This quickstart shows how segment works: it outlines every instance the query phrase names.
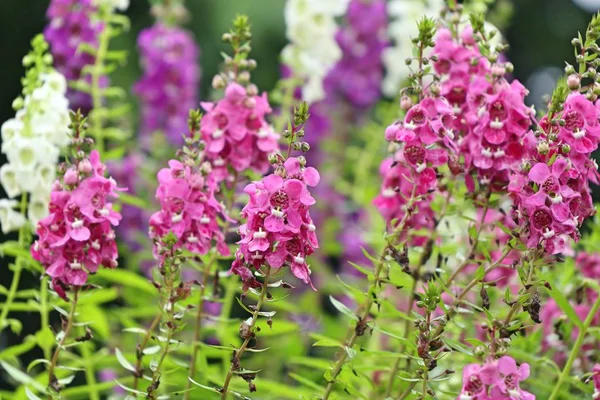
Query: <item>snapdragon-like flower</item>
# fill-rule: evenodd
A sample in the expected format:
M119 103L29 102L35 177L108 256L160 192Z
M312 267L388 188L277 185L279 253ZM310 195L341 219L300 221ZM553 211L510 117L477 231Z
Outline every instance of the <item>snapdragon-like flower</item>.
M137 41L140 52L140 61L143 71L143 77L134 85L134 90L141 102L141 134L145 146L149 145L148 139L150 134L158 130L163 131L171 142L176 145L182 145L182 133L187 132L187 110L197 107L200 75L200 70L198 62L199 50L190 33L180 28L167 26L161 23L155 25L141 32Z
M481 55L471 27L467 25L456 38L449 29L445 28L439 30L436 36L436 44L433 52L437 59L433 67L441 77L441 94L450 104L456 117L452 123L452 129L456 135L467 172L467 185L471 191L474 187L474 178L496 190L503 190L509 179L509 172L520 166L525 153L523 147L523 139L531 123L532 110L524 105L524 101L527 91L516 79L510 84L503 78L505 65L492 65Z
M373 203L383 217L388 225L394 221L400 221L405 215L408 202L412 195L414 188L415 192L415 196L421 196L427 193L425 186L419 185L415 180L415 175L411 169L401 162L403 156L399 150L393 158L388 158L383 161L380 167L380 174L383 179L380 194L374 199ZM434 225L435 216L430 204L430 198L426 197L417 202L418 213L412 214L406 223L406 227L411 230L418 230L424 228L432 229ZM415 238L413 244L418 245L423 244L426 238L421 237Z
M388 4L388 11L391 21L388 28L388 38L393 42L393 46L386 48L383 54L383 61L386 68L386 74L382 86L384 94L388 96L396 96L401 87L402 82L408 77L410 71L405 62L406 59L413 56L412 51L414 46L411 40L418 35L418 28L415 22L424 16L434 18L438 17L446 2L442 0L391 0Z
M536 400L534 395L520 388L520 383L528 378L530 372L529 365L525 363L518 366L515 360L508 356L504 356L497 360L487 360L484 365L474 364L467 365L463 370L463 386L457 400L508 400L512 399L529 400Z
M39 238L31 247L32 256L39 261L52 280L55 290L64 297L64 288L71 286L83 286L87 281L88 275L96 272L100 266L107 268L116 268L118 255L113 226L118 226L121 216L114 208L108 197L117 197L117 184L113 179L104 177L105 167L100 160L99 152L93 150L90 155L79 160L65 172L64 177L54 183L49 208L50 214L39 222L36 231Z
M384 0L376 0L368 2L360 0L351 0L346 15L347 24L337 31L336 40L342 52L342 57L329 72L325 80L325 89L328 98L340 98L358 109L370 108L381 96L381 82L383 75L382 53L388 42L384 38L387 22L386 5Z
M529 248L534 248L541 244L549 254L557 254L563 251L568 244L568 238L578 241L580 236L579 230L584 220L595 213L588 180L597 181L597 165L591 158L591 152L597 149L600 139L596 133L600 126L600 111L580 93L573 93L567 97L560 119L565 121L564 126L551 124L545 118L540 121L540 131L536 137L531 131L525 139L527 155L525 166L515 173L511 179L508 189L515 204L515 217L525 225L524 241Z
M92 17L97 11L96 0L51 0L46 16L50 21L44 31L44 35L50 46L56 69L70 81L79 81L82 77L82 70L85 66L94 64L95 57L86 51L79 51L80 45L86 45L96 49L98 37L104 28L103 24ZM89 95L69 88L68 97L72 109L81 109L86 111L91 108L91 99ZM108 79L103 76L101 84L105 85Z
M218 187L207 164L203 164L200 168L188 166L177 160L170 160L168 168L161 169L157 176L159 184L156 193L156 197L160 204L161 210L154 213L150 218L149 237L154 240L154 255L159 260L162 256L160 239L171 233L175 236L177 241L172 249L185 249L196 254L206 254L211 248L214 240L218 252L223 255L229 255L229 250L225 242L225 237L218 224L218 218L225 218L223 205L215 199L214 194Z
M285 64L294 67L294 75L304 80L304 84L302 88L303 100L311 103L325 98L325 91L323 85L324 78L337 61L342 57L342 53L335 39L336 33L338 29L335 18L344 14L348 5L348 0L287 0L285 9L286 35L290 43L282 50L282 59Z
M302 160L293 157L286 160L284 164L277 168L276 172L246 186L244 190L249 195L249 201L240 214L248 221L239 227L239 231L241 238L235 260L230 270L241 277L244 282L244 288L260 286L254 277L252 269L258 269L264 265L277 269L288 265L294 275L306 283L312 285L310 277L311 272L306 258L313 253L318 246L318 241L315 233L316 229L308 209L316 202L307 188L318 185L320 177L316 169L304 166Z
M225 91L225 98L215 103L204 102L200 104L206 111L201 122L202 139L206 142L205 155L206 159L212 163L215 179L222 180L229 176L228 165L238 172L250 169L262 174L269 169L268 155L277 149L279 136L266 121L266 116L272 112L265 92L260 96L255 93L253 89L247 89L234 82L228 85Z
M48 205L52 183L55 179L55 172L60 152L69 143L69 126L68 102L65 97L66 87L66 80L60 73L53 71L40 75L41 85L33 90L32 94L26 96L23 103L24 107L17 111L15 118L7 120L2 126L2 151L9 161L0 168L0 182L10 199L25 193L30 194L27 217L34 225L48 213ZM11 203L3 203L5 220L2 224L3 230L7 232L19 228L25 219L17 218L8 208Z

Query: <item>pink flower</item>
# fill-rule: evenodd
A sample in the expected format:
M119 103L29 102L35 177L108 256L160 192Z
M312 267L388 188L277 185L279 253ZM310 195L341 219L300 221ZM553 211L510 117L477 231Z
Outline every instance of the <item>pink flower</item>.
M564 126L560 126L558 137L561 141L571 146L571 149L577 153L588 154L597 149L600 142L600 124L598 120L600 116L600 112L584 95L577 93L573 93L566 98L562 115L565 122Z
M536 400L534 395L521 389L520 382L524 381L529 375L529 365L525 363L517 366L516 361L508 356L504 356L497 360L488 359L484 365L472 364L465 366L463 373L463 386L460 394L456 400Z
M154 251L155 257L160 258L159 239L171 232L178 238L174 249L183 248L195 254L206 254L215 242L217 250L223 255L229 255L229 250L225 242L225 237L219 226L218 219L227 219L222 205L214 198L217 185L211 173L202 173L201 168L187 166L176 160L169 160L169 168L161 169L157 176L159 185L156 191L156 197L160 204L161 210L154 213L150 218L150 238L155 240Z
M89 157L78 161L65 175L63 182L57 181L53 186L49 208L49 215L40 221L36 230L39 238L31 247L32 256L41 263L48 275L52 277L52 285L62 297L69 286L83 286L87 281L88 275L96 272L100 266L116 268L118 255L113 227L118 225L122 215L112 209L112 203L107 199L117 196L118 189L116 182L103 176L105 166L101 163L98 152L92 151Z
M318 171L311 167L304 167L297 158L289 158L276 172L246 186L245 191L249 197L249 201L242 211L242 216L248 221L239 228L241 238L235 260L230 271L241 277L244 282L244 288L258 286L250 268L258 269L266 264L277 269L287 264L295 276L311 286L310 269L305 259L319 247L315 227L309 213L309 207L315 203L307 187L316 186L320 179Z
M200 103L206 111L201 123L202 138L206 143L206 157L212 164L215 171L215 178L219 180L225 179L228 175L227 167L231 166L235 171L240 172L249 168L261 174L266 172L269 168L268 155L277 149L279 136L265 120L266 116L272 112L265 92L261 96L249 94L244 87L236 83L232 83L225 89L225 98L215 103Z

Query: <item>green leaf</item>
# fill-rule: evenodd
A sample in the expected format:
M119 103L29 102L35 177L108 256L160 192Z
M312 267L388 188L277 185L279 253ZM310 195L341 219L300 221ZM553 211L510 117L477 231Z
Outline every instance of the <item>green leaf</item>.
M30 389L26 387L25 389L25 393L27 397L28 400L41 400L41 398L34 394Z
M354 320L358 321L358 317L345 305L339 301L334 298L334 297L330 295L329 298L334 307L340 312L350 318Z
M567 299L560 290L557 289L554 285L552 290L546 289L549 293L551 297L555 300L558 305L565 314L570 321L576 326L580 328L583 328L583 323Z
M101 279L116 283L124 286L141 290L152 295L156 295L156 289L147 279L131 271L123 269L99 269L94 276L95 279Z
M121 192L119 194L119 200L123 203L129 205L130 205L143 209L147 209L151 206L150 205L145 199L129 194Z
M25 353L32 349L36 345L36 341L34 337L30 335L25 338L23 342L17 345L11 346L0 352L0 360L4 360L20 356L20 355ZM52 341L53 343L53 336Z
M454 339L448 338L442 338L442 341L450 348L461 353L471 356L473 356L473 355L472 351L463 344L458 341Z
M45 392L46 388L40 383L28 375L17 368L3 361L0 361L0 364L8 375L16 381L24 385L29 385L33 387L37 390L41 392Z
M288 375L293 379L302 384L318 392L322 392L324 389L323 387L315 383L313 380L305 378L298 374L294 373L289 373Z
M119 348L115 348L115 355L118 361L121 365L124 368L132 372L136 372L136 368L125 358L123 354L120 350Z

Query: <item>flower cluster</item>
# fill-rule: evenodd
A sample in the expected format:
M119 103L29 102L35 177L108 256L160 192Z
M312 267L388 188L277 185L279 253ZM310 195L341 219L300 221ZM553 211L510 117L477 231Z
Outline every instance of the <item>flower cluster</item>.
M258 286L251 269L260 269L264 264L277 269L287 264L295 276L311 286L310 269L305 258L312 254L318 246L315 226L309 212L309 207L315 203L307 187L317 185L320 179L318 171L311 167L304 167L304 159L291 157L275 170L276 172L246 186L245 191L249 197L249 201L240 214L248 221L239 228L241 238L235 260L232 265L231 271L242 278L245 288Z
M219 181L227 178L229 174L228 165L238 172L250 169L262 174L268 170L269 166L268 155L277 149L279 136L266 121L266 116L272 112L265 92L260 97L252 84L248 89L232 81L226 88L224 98L216 103L205 102L201 103L206 112L201 121L201 128L202 138L206 142L205 157L212 164L215 176Z
M381 81L383 76L382 53L387 44L383 38L387 23L386 5L384 0L377 0L370 2L359 0L351 0L346 14L347 26L342 27L336 34L336 40L342 52L342 57L329 72L324 82L327 97L339 96L357 108L367 108L371 106L379 99L381 92Z
M564 250L570 237L577 241L579 237L579 228L584 220L595 213L588 180L597 181L597 165L591 158L591 152L597 149L600 142L600 110L582 94L572 93L567 97L561 115L554 117L550 123L546 115L540 122L540 128L535 132L530 132L525 139L526 158L523 167L515 173L511 179L508 189L514 202L515 217L525 225L524 239L528 248L534 248L541 244L549 254L558 254ZM562 123L555 121L559 116Z
M85 66L94 64L95 57L87 51L79 51L80 46L85 45L96 48L98 37L104 28L102 23L91 18L97 11L97 3L93 0L52 0L47 11L47 17L50 21L44 31L44 36L50 45L56 69L70 81L77 81L82 78L82 70ZM81 109L86 111L91 108L91 99L89 95L69 88L68 96L72 109ZM107 84L107 78L103 77L103 85Z
M472 191L474 187L472 173L484 185L488 185L496 190L503 190L509 179L509 173L520 166L524 153L522 141L531 124L532 110L524 105L524 99L528 91L516 80L509 84L504 78L505 68L503 64L490 65L489 61L481 55L471 27L468 26L461 31L460 37L454 37L449 29L443 28L437 33L434 54L438 59L433 66L442 79L441 93L450 103L456 116L452 127L457 135L467 174L467 184Z
M413 203L419 198L419 213L413 217L414 221L409 221L408 226L423 227L430 226L433 221L433 216L424 198L437 187L437 168L454 160L454 156L449 157L449 152L453 153L457 149L454 140L454 135L450 127L453 117L452 108L443 97L425 97L422 101L409 109L403 121L397 121L387 128L385 134L386 140L398 142L398 149L395 153L393 158L385 160L381 165L380 172L384 179L381 194L373 201L388 223L403 216L406 211L405 207L411 198Z
M342 56L340 48L335 40L335 36L338 28L334 18L344 14L348 4L348 0L288 0L285 9L286 35L290 43L282 50L282 59L285 64L294 68L294 75L306 81L302 88L304 100L310 103L323 99L325 95L323 80L332 67Z
M117 266L117 248L113 226L117 226L122 216L113 209L113 205L108 198L117 196L117 184L113 179L104 177L105 168L97 151L92 151L90 155L77 160L75 164L66 170L62 181L58 180L53 185L49 208L50 214L39 222L36 232L39 237L31 247L32 256L40 262L52 280L55 290L62 295L65 287L74 286L81 286L85 284L89 274L95 273L99 267L113 268Z
M162 258L161 239L171 232L177 240L172 250L184 249L197 254L205 254L211 249L213 240L216 242L216 247L220 254L225 255L229 254L224 235L219 227L218 218L225 217L223 213L223 206L215 199L214 195L217 185L211 174L209 164L204 164L199 168L188 166L177 160L170 160L168 168L161 169L157 176L159 184L156 193L156 199L160 202L161 210L154 213L150 218L149 237L154 240L154 254L157 259Z
M187 110L191 109L196 107L199 88L200 70L198 63L199 50L190 33L180 28L168 26L158 23L141 32L137 41L140 54L140 63L144 72L142 78L134 85L134 90L141 102L141 135L147 147L149 135L159 130L164 132L170 141L176 145L182 144L182 133L187 132Z
M405 62L407 58L412 57L413 44L410 40L418 35L417 25L413 23L424 16L434 18L438 16L446 2L442 0L393 0L388 3L388 13L391 19L388 29L388 36L394 45L385 49L383 53L383 60L386 70L386 75L382 84L382 89L387 96L396 96L400 88L402 83L408 76L410 71Z
M531 400L536 400L534 395L520 388L520 383L528 378L530 372L529 365L525 363L518 366L514 359L508 356L504 356L497 360L487 360L484 365L474 364L467 365L463 370L463 386L457 400L508 400L512 399Z
M30 193L27 217L34 225L48 213L48 205L52 183L55 178L55 172L60 152L69 142L68 129L69 122L68 103L65 94L67 87L65 78L58 72L52 70L39 76L40 85L24 98L24 107L17 111L15 118L7 120L2 126L2 151L7 157L8 162L0 168L0 182L10 199L25 193ZM3 231L8 232L19 228L25 220L16 216L12 208L16 203L6 200L2 205L1 222Z

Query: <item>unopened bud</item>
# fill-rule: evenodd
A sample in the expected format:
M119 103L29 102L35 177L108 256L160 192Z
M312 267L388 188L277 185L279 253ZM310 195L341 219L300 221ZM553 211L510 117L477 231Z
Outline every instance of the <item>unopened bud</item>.
M301 145L301 151L304 152L308 152L310 149L310 145L306 142L302 142Z
M241 83L248 83L250 80L250 73L247 71L242 71L238 76L238 81Z
M276 153L272 153L268 155L268 160L270 164L276 164L278 161L278 157Z
M225 42L230 42L232 39L232 34L228 33L224 33L222 36L222 40Z
M568 154L571 150L571 149L570 145L566 144L563 144L561 148L563 154Z
M441 87L439 83L437 82L433 82L430 86L430 91L433 95L437 96L440 95L441 91Z
M549 146L547 142L545 141L539 141L536 148L537 148L538 153L543 154L547 154L549 150Z
M78 167L79 172L86 174L89 174L92 170L93 168L91 162L88 160L90 159L85 158L79 162Z
M521 165L521 170L526 173L530 171L532 167L530 161L524 160Z
M412 106L413 103L411 98L405 95L403 95L400 101L400 106L404 111L408 111Z
M64 179L64 183L67 185L71 186L76 184L79 180L79 176L78 172L71 168L65 172Z
M571 75L575 73L575 70L573 66L569 64L565 67L565 69L564 70L566 74Z
M246 90L248 96L254 96L258 95L258 90L257 86L253 84L249 84Z
M304 167L306 164L306 159L305 157L301 155L302 156L298 156L297 159L300 165L300 166Z
M494 64L492 67L492 75L496 77L501 77L505 75L506 71L504 66L500 64Z
M225 85L225 81L221 75L218 74L214 76L212 80L212 87L215 89L220 89L224 87Z
M580 86L580 79L577 74L572 74L568 76L567 80L567 84L570 90L578 90Z
M256 105L256 101L254 97L246 97L244 101L244 106L247 108L251 109L255 107Z

